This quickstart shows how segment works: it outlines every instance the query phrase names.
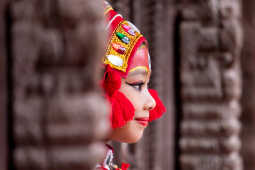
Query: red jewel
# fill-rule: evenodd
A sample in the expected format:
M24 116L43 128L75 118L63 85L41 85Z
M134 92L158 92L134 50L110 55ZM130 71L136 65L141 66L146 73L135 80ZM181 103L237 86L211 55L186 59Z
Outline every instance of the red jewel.
M131 35L134 36L135 35L135 31L129 26L125 24L122 24L122 28Z
M121 54L124 54L126 50L126 48L121 45L116 43L112 43L112 46L114 50Z

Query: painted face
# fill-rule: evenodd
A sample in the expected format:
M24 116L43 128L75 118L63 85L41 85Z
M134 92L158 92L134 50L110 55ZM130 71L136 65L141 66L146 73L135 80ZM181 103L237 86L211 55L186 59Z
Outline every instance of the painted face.
M123 78L121 84L119 91L123 93L130 101L133 105L135 109L135 114L133 120L127 122L123 127L114 129L110 138L113 140L123 142L130 143L134 143L138 141L143 135L144 130L148 125L149 115L149 111L153 109L156 105L155 101L148 91L148 85L150 78L150 72L147 67L143 67L142 65L135 65L129 72L126 78ZM141 46L136 52L134 58L143 58L141 57L148 58L148 47Z

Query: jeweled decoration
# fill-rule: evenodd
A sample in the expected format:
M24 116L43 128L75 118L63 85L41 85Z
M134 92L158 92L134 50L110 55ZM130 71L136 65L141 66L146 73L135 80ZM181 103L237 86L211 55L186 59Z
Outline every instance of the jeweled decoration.
M119 39L126 44L128 44L130 41L130 39L125 35L119 32L116 33L116 34Z
M135 30L133 29L129 26L125 24L122 24L122 28L128 33L133 36L135 36Z
M114 50L121 54L124 54L126 50L127 49L120 44L114 43L112 43L112 46Z

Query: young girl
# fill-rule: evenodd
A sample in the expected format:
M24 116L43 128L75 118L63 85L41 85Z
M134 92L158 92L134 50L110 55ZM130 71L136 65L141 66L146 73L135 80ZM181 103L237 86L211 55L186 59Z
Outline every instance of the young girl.
M127 143L136 143L143 136L143 132L151 121L160 117L165 112L165 108L158 96L155 90L148 89L148 84L150 80L151 71L150 58L147 41L136 27L131 22L124 20L122 16L114 11L110 5L105 1L105 12L108 24L107 27L110 33L109 40L105 57L104 56L105 72L103 82L103 87L106 93L107 98L110 102L112 107L110 118L112 126L112 132L108 139L111 140ZM120 168L113 164L113 149L109 146L107 146L109 149L104 162L97 166L97 168L105 170L110 170L114 169L119 170L126 170L129 165L124 163Z

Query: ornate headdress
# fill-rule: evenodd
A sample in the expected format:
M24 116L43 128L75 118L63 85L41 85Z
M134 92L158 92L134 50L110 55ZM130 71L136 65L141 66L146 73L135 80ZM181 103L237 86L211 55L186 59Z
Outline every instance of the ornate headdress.
M106 28L109 30L108 46L107 44L106 54L103 61L105 65L105 73L104 77L103 86L112 105L111 122L113 128L121 127L127 123L125 122L132 120L134 116L134 108L131 102L127 99L125 95L118 91L121 85L121 77L125 78L129 72L142 68L146 70L148 73L151 72L150 58L149 54L145 57L139 57L139 55L135 55L138 48L143 44L148 47L147 41L144 37L140 32L138 28L130 22L126 20L124 20L122 16L113 10L113 9L109 3L105 1L105 14L108 23ZM156 102L156 107L150 111L150 121L159 118L166 110L163 104L159 98L155 90L149 89L149 92Z

